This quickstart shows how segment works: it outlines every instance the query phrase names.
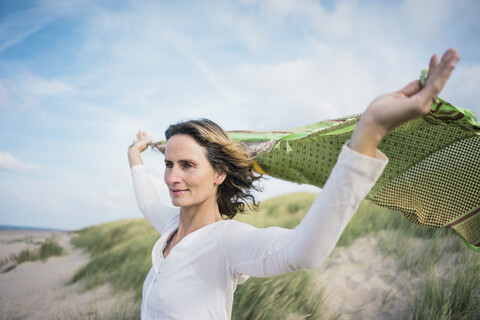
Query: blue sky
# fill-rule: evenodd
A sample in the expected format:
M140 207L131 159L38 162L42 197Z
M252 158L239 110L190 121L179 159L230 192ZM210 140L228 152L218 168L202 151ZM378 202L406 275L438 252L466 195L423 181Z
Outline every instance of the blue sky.
M166 126L181 119L204 117L212 119L226 129L279 130L304 125L326 119L362 112L375 97L383 93L396 90L417 77L433 53L442 53L449 47L455 47L462 57L441 97L454 104L480 113L480 104L477 97L480 81L480 3L476 0L341 1L285 0L253 1L23 1L0 0L0 224L73 229L115 220L140 216L134 197L126 154L127 148L139 129L145 130L156 139L161 139ZM145 161L162 200L170 202L163 181L163 157L155 152L146 151ZM265 190L260 199L301 190L315 191L315 188L270 179L264 182Z

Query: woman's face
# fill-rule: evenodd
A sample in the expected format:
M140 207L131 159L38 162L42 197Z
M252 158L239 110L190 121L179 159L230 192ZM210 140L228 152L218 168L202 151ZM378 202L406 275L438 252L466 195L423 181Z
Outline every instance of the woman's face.
M217 204L216 195L218 185L222 183L225 177L225 173L220 173L214 170L207 158L206 153L206 149L198 144L191 136L179 134L173 136L168 140L165 151L165 169L164 180L169 190L173 205L184 208L200 207L203 205Z

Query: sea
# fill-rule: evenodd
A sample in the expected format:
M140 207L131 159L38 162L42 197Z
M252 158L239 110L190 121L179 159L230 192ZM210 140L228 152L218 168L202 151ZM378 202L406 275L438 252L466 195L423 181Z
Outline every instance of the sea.
M54 231L63 232L72 231L70 230L61 229L49 228L34 227L26 226L20 226L4 225L0 225L0 230L20 230L41 231Z

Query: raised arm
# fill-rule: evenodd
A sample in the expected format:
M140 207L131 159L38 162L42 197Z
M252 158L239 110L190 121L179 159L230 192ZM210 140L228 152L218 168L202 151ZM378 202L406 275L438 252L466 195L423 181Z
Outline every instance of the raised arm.
M165 206L160 200L144 166L141 156L141 152L144 151L152 140L147 136L145 132L139 131L134 142L128 149L128 155L137 203L140 210L148 221L154 226L157 231L163 233L166 226L173 217L177 214L178 210Z
M356 128L351 139L343 149L331 174L321 193L297 228L290 230L275 228L258 229L242 224L232 222L226 225L222 235L225 253L234 273L255 276L272 276L304 268L315 268L330 254L344 229L358 207L360 202L373 186L385 167L388 159L376 148L383 136L400 124L429 112L432 100L439 94L459 58L454 49L449 49L438 63L436 54L430 61L430 69L426 85L422 89L419 81L413 81L401 90L379 97L370 104Z
M152 141L152 139L146 135L146 133L140 130L137 134L136 136L136 140L134 140L132 144L128 149L128 158L130 166L131 167L135 166L136 165L143 165L143 160L142 162L141 154L148 146Z
M317 267L330 254L344 229L358 207L360 201L364 198L375 183L387 163L387 159L381 152L377 152L375 157L370 157L352 150L348 146L344 146L335 166L321 193L315 201L302 221L293 231L276 227L260 229L234 221L226 225L222 234L222 241L225 253L234 273L259 277L274 276L301 269L309 269Z

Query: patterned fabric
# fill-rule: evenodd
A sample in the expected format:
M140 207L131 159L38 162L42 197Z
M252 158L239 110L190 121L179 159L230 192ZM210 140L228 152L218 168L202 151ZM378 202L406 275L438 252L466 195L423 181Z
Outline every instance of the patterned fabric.
M409 221L432 228L448 227L461 237L470 248L480 252L480 125L474 113L466 109L456 107L439 98L432 106L431 113L402 125L384 137L378 148L389 157L389 163L381 176L366 198L381 206L401 212ZM295 182L311 184L322 188L328 178L343 144L349 139L361 115L319 122L311 125L280 132L263 132L241 131L228 132L232 139L244 141L255 160L258 171L274 177Z

